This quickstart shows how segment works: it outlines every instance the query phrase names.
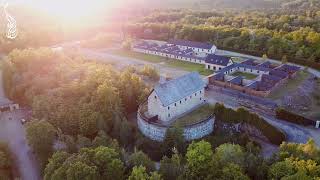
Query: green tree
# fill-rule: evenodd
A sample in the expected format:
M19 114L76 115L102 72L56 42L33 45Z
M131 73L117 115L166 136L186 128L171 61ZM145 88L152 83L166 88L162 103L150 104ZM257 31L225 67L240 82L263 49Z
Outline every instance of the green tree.
M52 176L56 169L60 168L66 160L66 159L70 157L70 154L67 153L62 151L63 152L57 152L53 154L51 158L50 158L48 163L44 171L44 180L51 180L52 178Z
M288 63L288 60L286 55L284 55L281 60L282 64L284 64Z
M46 164L49 157L51 156L53 148L54 138L55 140L56 131L54 127L48 122L44 120L39 121L37 120L32 120L31 122L27 124L26 131L27 135L26 136L29 144L36 153L38 158L40 162L40 168L44 168Z
M236 164L231 163L227 165L228 166L223 167L222 172L222 176L218 179L227 180L250 180L250 178L244 174L244 173L240 166Z
M148 180L149 177L146 171L146 168L142 166L137 166L139 167L134 166L132 171L131 174L128 179L131 180Z
M188 148L187 151L186 157L187 161L187 167L186 171L185 178L190 179L205 179L209 177L210 177L210 171L212 166L213 156L213 152L210 143L207 142L202 140L202 141L196 143L196 142L191 143Z
M125 40L122 44L122 48L125 50L131 50L132 46L132 41L129 39Z
M274 164L270 167L268 175L269 173L269 178L274 179L281 179L281 178L293 175L295 173L294 168L289 162L283 161L282 162L278 162Z
M183 164L181 155L179 155L176 151L172 156L171 158L164 156L160 162L160 167L159 172L163 177L165 180L178 179L178 177L181 177L184 173L184 164Z
M222 166L224 164L231 163L237 164L241 167L243 167L245 158L245 154L242 147L239 145L230 144L226 143L228 144L223 144L216 148L216 151L214 155L215 160L218 160Z
M124 178L124 165L120 158L119 153L115 150L111 148L105 147L98 147L94 149L84 148L77 153L70 156L67 154L60 152L55 153L50 160L45 170L45 179L51 179L55 180L62 179L65 177L68 179L90 179L123 180Z
M184 139L183 133L183 129L182 128L178 126L175 126L171 128L168 128L165 135L164 140L161 145L161 148L162 154L170 157L174 148L176 148L179 153L185 154L186 150L186 143Z
M262 60L266 61L268 58L267 54L263 54L262 59Z
M137 151L130 155L128 162L130 168L131 166L131 168L135 166L142 166L146 168L147 170L147 172L151 172L155 170L155 165L153 161L144 153L141 151Z

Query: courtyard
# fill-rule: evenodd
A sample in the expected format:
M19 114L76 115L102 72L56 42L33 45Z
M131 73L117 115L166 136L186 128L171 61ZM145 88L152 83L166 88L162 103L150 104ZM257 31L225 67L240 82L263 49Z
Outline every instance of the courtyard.
M230 75L235 76L241 76L246 79L251 80L257 78L258 76L254 74L241 72L237 71L239 72L236 72Z
M212 105L206 104L204 105L189 113L188 113L182 117L179 118L175 120L174 125L182 126L186 126L194 124L202 121L209 117L209 116L213 114L214 106Z

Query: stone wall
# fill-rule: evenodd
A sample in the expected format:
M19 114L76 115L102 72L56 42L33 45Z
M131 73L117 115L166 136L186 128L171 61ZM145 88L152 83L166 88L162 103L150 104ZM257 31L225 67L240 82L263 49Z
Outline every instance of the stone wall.
M191 141L192 140L201 138L213 132L214 127L214 123L215 121L213 116L212 118L208 118L208 119L196 124L184 127L184 136L187 141ZM163 141L164 138L168 127L158 124L150 123L144 120L140 117L139 112L137 116L138 122L138 127L142 133L143 134L147 137L153 140L158 141Z

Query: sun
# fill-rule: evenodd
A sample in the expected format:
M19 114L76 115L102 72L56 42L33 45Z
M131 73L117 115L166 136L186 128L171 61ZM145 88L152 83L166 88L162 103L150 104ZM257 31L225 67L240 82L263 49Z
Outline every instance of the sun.
M62 21L70 22L71 21L77 21L81 22L82 21L89 18L93 18L98 15L101 11L105 11L107 14L107 11L115 7L116 7L118 1L116 0L28 0L28 5L41 10L58 19Z

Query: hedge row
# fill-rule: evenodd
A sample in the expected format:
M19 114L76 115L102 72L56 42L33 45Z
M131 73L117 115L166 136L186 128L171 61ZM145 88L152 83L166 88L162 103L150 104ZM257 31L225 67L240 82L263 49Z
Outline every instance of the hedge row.
M293 113L281 108L280 108L276 110L276 117L279 119L283 120L297 124L306 126L311 125L311 126L315 126L315 121L304 117Z
M220 104L216 104L214 111L215 116L218 121L222 121L228 123L246 123L251 125L255 127L260 130L265 137L267 137L270 142L274 144L279 145L284 141L286 140L286 135L281 131L267 122L262 118L260 118L257 114L251 113L245 109L241 108L240 108L236 111L232 109L226 108L224 105Z

